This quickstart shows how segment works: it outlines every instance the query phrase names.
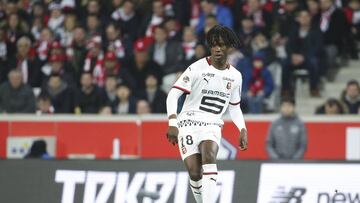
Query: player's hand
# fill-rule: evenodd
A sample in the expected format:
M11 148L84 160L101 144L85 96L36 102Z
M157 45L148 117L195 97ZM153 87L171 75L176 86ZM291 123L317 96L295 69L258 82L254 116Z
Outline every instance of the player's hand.
M167 135L166 133L168 141L172 144L174 145L178 143L178 134L179 132L177 127L173 126L169 126L168 128Z
M239 140L239 149L242 151L247 150L248 146L248 141L247 130L243 128L243 130L242 128L240 133Z

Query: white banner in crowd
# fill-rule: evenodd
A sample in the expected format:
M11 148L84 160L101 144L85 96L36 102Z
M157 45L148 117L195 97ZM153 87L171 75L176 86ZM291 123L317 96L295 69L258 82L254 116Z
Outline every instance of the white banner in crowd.
M260 174L257 203L360 203L360 164L262 164Z

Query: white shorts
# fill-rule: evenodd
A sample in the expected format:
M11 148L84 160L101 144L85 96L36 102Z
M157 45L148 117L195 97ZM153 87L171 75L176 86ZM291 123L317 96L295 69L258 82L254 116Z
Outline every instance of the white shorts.
M181 127L179 128L178 143L179 149L182 159L183 160L189 156L198 153L200 153L199 148L200 143L205 140L211 140L218 144L218 146L220 146L221 134L221 127L217 125L209 125L207 126L193 126Z

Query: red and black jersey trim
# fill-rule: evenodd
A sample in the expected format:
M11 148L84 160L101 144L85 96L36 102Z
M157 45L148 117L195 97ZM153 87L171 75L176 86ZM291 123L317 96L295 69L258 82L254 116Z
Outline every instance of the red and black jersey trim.
M203 186L201 185L198 187L194 186L190 184L191 187L195 189L199 189Z
M190 94L190 91L185 89L185 88L180 87L176 86L174 86L172 87L180 90L188 94Z
M233 103L229 102L229 104L233 105L237 105L240 104L240 100L239 102Z
M217 175L219 173L215 172L203 172L203 175Z

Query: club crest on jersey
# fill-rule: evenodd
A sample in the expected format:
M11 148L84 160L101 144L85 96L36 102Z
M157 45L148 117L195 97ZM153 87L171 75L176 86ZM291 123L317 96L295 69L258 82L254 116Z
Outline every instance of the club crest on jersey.
M226 86L226 87L229 91L231 88L231 82L228 82Z
M190 81L189 77L188 76L184 76L183 79L184 82L187 83Z

